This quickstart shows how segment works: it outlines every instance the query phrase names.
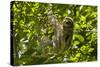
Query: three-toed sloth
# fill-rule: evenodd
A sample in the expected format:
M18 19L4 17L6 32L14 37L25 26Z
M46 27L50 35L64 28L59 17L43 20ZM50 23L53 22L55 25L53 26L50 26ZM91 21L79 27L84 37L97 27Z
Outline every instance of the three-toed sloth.
M56 47L54 49L58 51L58 50L63 51L69 48L71 44L72 40L73 32L74 23L73 25L73 19L69 17L66 17L62 20L64 21L59 21L56 15L53 15L49 14L48 19L49 22L53 29L54 33L54 37L52 38L54 47Z

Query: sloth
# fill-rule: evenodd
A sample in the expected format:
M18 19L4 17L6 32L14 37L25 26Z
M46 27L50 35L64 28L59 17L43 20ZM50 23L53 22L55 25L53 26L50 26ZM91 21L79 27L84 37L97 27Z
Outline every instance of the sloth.
M53 29L54 33L54 37L52 39L54 43L53 43L55 47L54 49L57 50L63 51L69 49L69 48L71 45L73 34L73 26L74 28L73 19L70 17L66 17L62 20L64 21L59 21L57 17L58 16L52 15L51 16L50 15L48 19L49 21L49 22Z
M61 21L60 21L55 14L54 16L52 10L51 13L48 14L48 22L50 25L53 31L53 34L52 39L49 39L49 38L45 36L44 40L41 41L45 43L42 44L45 44L46 47L46 44L49 44L53 46L53 51L59 52L60 51L61 52L69 49L71 45L73 34L73 30L74 24L72 23L74 23L72 18L70 17L63 17L65 18Z

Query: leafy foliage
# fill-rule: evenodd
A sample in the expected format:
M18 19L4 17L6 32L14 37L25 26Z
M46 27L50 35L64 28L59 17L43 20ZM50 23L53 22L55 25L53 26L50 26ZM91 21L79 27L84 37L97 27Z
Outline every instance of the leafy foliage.
M28 2L14 1L15 2L11 2L11 14L12 18L11 19L11 23L13 27L14 28L10 31L13 31L13 42L14 48L13 46L14 52L14 65L21 65L38 64L43 64L60 63L77 62L92 61L96 61L97 59L97 10L96 6L77 5L65 4L52 4L52 6L48 6L50 5L46 3ZM70 49L67 50L61 53L57 54L58 53L53 53L53 47L48 44L47 46L42 44L41 45L40 39L41 39L46 35L47 35L50 39L53 34L52 33L53 31L51 26L46 22L48 22L47 15L49 11L50 8L52 8L53 13L62 21L65 16L73 18L74 22L74 28L73 41L71 45ZM48 33L46 34L46 30L48 30Z

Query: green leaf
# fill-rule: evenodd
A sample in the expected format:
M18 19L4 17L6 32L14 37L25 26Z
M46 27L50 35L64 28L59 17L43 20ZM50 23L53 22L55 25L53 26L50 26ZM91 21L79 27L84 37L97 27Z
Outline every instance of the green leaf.
M79 24L75 24L75 29L79 29L80 27L80 25Z
M86 21L86 17L85 16L81 16L80 18L82 21Z
M87 51L90 52L91 52L95 49L93 48L91 48Z
M77 58L81 56L81 53L77 53L76 56Z
M87 26L87 24L85 24L81 25L82 28L86 28Z
M78 35L80 42L84 42L84 37L82 35Z
M80 42L78 41L74 41L73 45L74 43L74 46L79 45Z
M78 34L74 34L73 37L73 39L77 38L80 42L84 42L84 37L82 35Z

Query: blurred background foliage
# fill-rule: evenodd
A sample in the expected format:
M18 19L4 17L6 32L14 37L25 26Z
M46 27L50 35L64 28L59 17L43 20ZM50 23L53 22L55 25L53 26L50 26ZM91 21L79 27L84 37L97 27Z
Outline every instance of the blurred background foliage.
M21 65L38 64L43 64L60 63L78 62L96 61L97 59L97 7L95 6L82 5L64 4L52 4L52 10L55 16L56 15L61 21L62 19L62 18L66 16L69 17L73 18L74 22L74 29L73 40L70 49L65 51L60 54L52 53L52 46L48 46L44 47L41 46L40 40L45 34L45 30L48 30L48 35L46 35L50 38L52 35L52 30L49 24L47 24L48 21L47 16L48 12L51 7L49 4L45 3L32 2L28 2L14 1L16 2L11 2L11 23L13 27L14 28L10 31L13 31L13 35L12 33L13 39L13 47L14 51L13 55L14 61L14 65Z

